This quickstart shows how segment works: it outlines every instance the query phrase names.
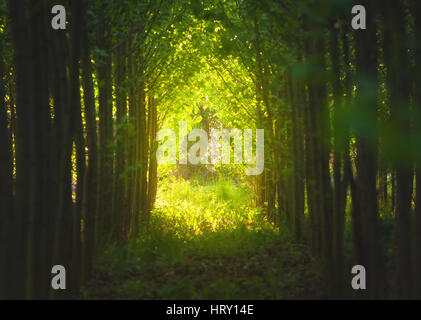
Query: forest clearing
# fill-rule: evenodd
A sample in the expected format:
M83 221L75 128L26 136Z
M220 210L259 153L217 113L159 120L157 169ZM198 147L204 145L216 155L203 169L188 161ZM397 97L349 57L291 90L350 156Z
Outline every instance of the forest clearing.
M0 0L0 235L0 299L88 299L183 300L378 299L421 299L421 0L137 0Z

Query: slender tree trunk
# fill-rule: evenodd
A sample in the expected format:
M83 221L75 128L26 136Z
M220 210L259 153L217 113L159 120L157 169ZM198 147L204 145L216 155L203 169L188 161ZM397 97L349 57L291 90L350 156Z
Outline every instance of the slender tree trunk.
M349 46L347 34L348 28L346 25L341 27L340 21L334 19L331 23L331 30L330 53L332 66L331 79L333 94L333 135L334 139L333 162L333 178L334 182L333 203L333 248L334 270L334 297L340 297L343 293L344 280L343 277L344 273L343 248L345 222L345 212L348 189L350 180L352 177L349 144L349 127L344 117L345 113L345 103L344 96L351 102L352 92L349 67L350 63L349 58ZM341 71L340 58L342 53L345 76L343 82L341 79ZM342 40L342 52L340 50L340 40Z
M26 262L26 251L25 246L27 238L25 218L29 213L29 209L30 205L29 201L30 187L29 182L31 177L30 170L30 120L33 114L33 109L31 105L29 73L30 52L28 45L28 26L25 19L26 9L24 0L8 0L10 16L12 39L14 50L15 79L16 87L16 97L17 129L19 133L16 140L16 208L11 225L13 232L13 237L10 262L10 270L9 279L13 279L13 286L9 281L9 298L24 298L24 287L26 280L25 266Z
M387 81L387 87L389 94L389 99L391 114L391 125L394 130L399 136L399 141L409 141L411 136L410 129L410 117L409 113L410 95L409 69L408 55L406 45L403 41L406 33L405 28L405 18L403 5L397 2L388 0L385 4L384 9L384 20L386 28L385 35L385 44L384 55L387 68L388 66ZM397 230L397 252L398 296L401 298L409 298L411 295L411 238L410 217L413 177L412 162L405 150L396 149L396 151L399 155L399 160L393 159L392 162L396 171L396 208Z
M68 70L70 69L69 50L69 46L68 39L65 33L52 31L49 19L46 22L46 27L50 32L50 37L48 41L51 45L49 54L51 58L51 63L50 80L54 102L54 135L53 152L54 162L56 165L53 186L56 182L57 189L54 199L56 199L56 206L53 210L54 216L53 220L52 247L53 255L52 253L51 265L62 265L67 266L68 273L73 273L72 254L74 216L72 196L72 177L71 173L72 167L71 157L73 149L73 143L75 123L75 112L70 103L70 86ZM59 292L55 290L51 290L50 297L65 297L69 292Z
M376 15L367 16L367 29L355 34L356 65L359 76L357 80L356 105L356 111L359 116L364 117L373 129L369 132L361 130L356 130L357 142L357 152L356 167L357 171L356 184L356 196L353 200L353 218L355 233L357 263L364 266L367 271L367 295L372 298L378 297L381 291L382 259L379 238L377 193L376 185L377 169L377 154L378 142L376 130L377 126L377 56ZM368 1L363 3L369 11L374 9L373 5Z
M294 190L293 195L293 228L297 243L298 242L302 242L303 235L304 213L304 190L303 161L304 163L303 155L304 155L302 119L301 115L302 103L300 99L301 92L299 92L299 87L297 82L292 80L289 75L289 85L292 108L292 114L291 112L292 120L291 124L292 126L292 143L293 159L292 163L293 167L293 186Z
M421 300L421 156L418 152L416 164L416 197L415 204L416 202L415 213L415 248L413 251L415 254L415 286L415 297ZM417 47L415 54L417 75L416 82L416 88L414 96L415 114L415 125L417 146L420 146L421 132L421 58L421 1L413 1L413 10L415 18L415 35L418 40Z
M156 140L157 130L157 108L153 93L149 97L149 108L148 112L149 132L149 151L150 149L149 158L148 186L148 220L150 216L150 212L153 208L156 199L158 179L157 174L158 165L156 157L156 153L158 145Z
M69 283L72 287L70 289L72 293L77 294L80 288L81 282L81 260L82 262L81 250L82 246L81 241L81 228L82 212L84 192L84 183L86 166L85 147L85 141L83 129L82 116L80 86L80 74L79 61L81 49L81 14L82 7L80 1L76 1L73 5L72 9L73 17L71 24L70 41L70 66L69 70L70 76L70 103L75 116L74 127L75 131L74 136L76 151L76 171L77 175L76 188L76 204L73 211L73 223L72 236L73 240L72 251L72 261L73 269L69 278Z
M92 261L94 253L95 238L96 232L96 219L98 211L98 151L97 142L98 144L96 117L95 97L93 80L92 76L93 70L90 53L90 46L88 38L89 31L87 25L86 17L87 1L85 0L82 3L83 7L81 11L81 31L82 53L81 57L82 71L82 80L84 107L84 116L86 124L86 130L88 153L88 165L85 174L84 200L82 214L82 218L84 222L83 241L83 260L82 283L90 276L92 269Z
M120 242L125 243L127 242L127 231L126 229L129 209L127 205L126 190L125 186L126 184L123 175L126 169L127 148L126 147L127 114L127 92L126 88L127 83L126 58L126 44L122 42L117 49L115 60L115 82L117 117L117 137L116 141L117 145L116 154L115 183L115 194L114 217L121 217L113 222L118 228L118 234Z
M321 246L323 257L325 261L325 273L328 283L329 295L333 295L333 265L332 236L332 188L330 178L329 164L330 156L330 132L329 115L326 86L322 79L308 79L309 109L310 133L312 140L313 148L312 152L314 157L312 163L315 181L315 188L314 193L315 199L315 203L318 207L317 211L318 213L317 222L321 229ZM325 51L324 44L321 37L317 36L317 40L311 39L307 39L305 49L307 61L321 70L325 70L324 51ZM315 22L310 28L318 32L322 32L323 28Z
M314 143L313 124L311 120L311 113L309 104L307 100L304 111L305 111L305 159L306 181L307 203L309 214L310 245L313 255L320 255L321 251L321 239L320 213L316 201L316 175L314 165ZM308 54L309 50L308 43L306 43L306 49ZM307 89L303 93L307 95Z
M331 31L330 52L332 67L331 83L333 90L334 109L333 113L334 133L334 140L333 172L334 184L333 211L333 235L334 283L334 297L340 297L343 290L343 236L345 220L345 205L342 203L345 201L347 185L344 179L344 156L344 151L347 151L346 144L346 133L342 131L343 125L340 119L342 111L342 103L343 91L340 72L339 47L339 23L336 21L331 21Z
M137 234L136 215L138 215L138 204L137 200L138 180L137 160L138 150L138 145L136 129L136 120L138 116L137 100L136 95L135 71L136 60L132 52L128 57L128 76L130 80L129 85L129 94L128 99L130 120L129 122L130 126L129 139L129 159L128 166L131 170L128 186L129 194L130 218L128 224L128 230L130 235ZM131 45L129 51L133 50Z
M5 100L5 84L3 80L5 73L3 58L3 43L0 42L0 129L0 259L3 263L0 263L0 299L6 299L11 288L11 284L8 279L12 273L10 267L10 263L12 256L11 250L13 249L12 242L13 241L12 224L14 216L13 205L13 195L12 191L13 183L12 145L9 132Z
M106 8L104 4L99 13L99 20L97 32L98 42L99 49L107 54L97 58L96 62L97 66L98 92L99 112L99 135L100 149L99 204L98 221L99 239L99 245L104 246L109 240L110 235L109 232L112 226L113 202L113 175L114 157L112 143L113 145L113 135L112 94L112 71L111 67L112 63L111 51L111 38L110 27L105 19L105 12Z
M148 151L147 126L146 106L145 83L143 80L140 80L139 87L139 112L137 121L138 127L139 156L139 162L140 166L139 171L139 189L138 200L140 204L140 212L142 220L142 224L148 224L147 205L147 183L148 161ZM143 63L141 60L139 68L140 69L139 73L143 75L144 73L143 67Z

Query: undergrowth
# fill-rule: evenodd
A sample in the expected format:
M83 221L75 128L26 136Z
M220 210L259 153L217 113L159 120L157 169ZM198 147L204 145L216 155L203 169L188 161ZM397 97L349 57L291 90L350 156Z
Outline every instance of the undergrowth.
M313 298L323 295L319 264L311 259L305 248L293 244L291 236L287 228L276 226L266 220L260 209L254 206L251 191L247 184L219 179L208 183L198 180L173 179L168 179L160 185L156 207L152 213L150 224L147 230L143 230L138 238L133 240L126 246L111 246L96 262L95 277L83 294L85 298L138 299L258 299Z

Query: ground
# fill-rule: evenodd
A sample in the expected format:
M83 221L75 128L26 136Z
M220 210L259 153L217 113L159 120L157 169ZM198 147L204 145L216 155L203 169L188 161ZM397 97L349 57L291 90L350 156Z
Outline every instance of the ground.
M275 226L266 219L260 210L254 207L251 192L247 183L225 180L201 181L178 178L169 180L160 186L157 204L148 230L144 230L138 238L127 246L112 246L96 261L94 277L87 288L82 292L85 299L314 299L326 297L321 274L322 267L319 262L312 258L305 246L294 244L287 228Z

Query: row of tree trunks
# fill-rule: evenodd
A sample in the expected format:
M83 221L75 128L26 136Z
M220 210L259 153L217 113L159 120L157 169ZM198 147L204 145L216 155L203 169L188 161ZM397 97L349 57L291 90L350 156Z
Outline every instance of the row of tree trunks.
M2 83L0 87L0 211L0 259L7 262L0 265L0 298L66 298L76 293L92 274L92 263L95 255L112 242L128 243L130 230L137 237L140 214L146 224L157 194L157 166L156 157L157 107L153 95L149 96L147 114L145 66L140 50L132 50L125 39L112 51L109 4L91 5L100 18L93 31L88 25L87 13L90 5L87 0L74 2L59 0L54 3L70 9L68 31L51 29L50 9L53 4L50 0L16 1L9 0L8 7L13 53L13 61L9 68L13 73L6 86L3 80L9 77L3 63L4 53L0 42L0 72ZM53 290L51 286L52 268L55 264L66 268L67 290ZM89 39L95 33L99 45L92 47ZM115 85L115 117L113 113L113 80ZM97 80L98 98L96 102L94 78ZM91 59L95 58L95 70Z
M379 3L366 1L364 4L369 11L383 14L384 33L380 33L377 27L378 14L368 15L367 29L351 33L348 26L337 20L329 20L330 38L327 46L320 33L327 31L325 26L305 16L304 28L312 34L304 41L305 65L311 66L307 86L299 90L301 96L308 100L308 106L304 105L304 119L305 135L299 140L304 140L306 193L311 248L314 254L324 257L328 279L330 295L336 297L343 296L344 270L343 247L348 188L351 186L353 236L354 240L355 262L366 267L369 289L357 295L361 297L379 298L384 291L384 257L380 243L379 208L378 199L382 202L381 210L387 210L391 199L392 214L396 214L397 228L397 242L396 257L398 272L398 298L409 298L419 291L419 285L414 285L411 276L419 277L420 256L419 251L421 221L418 204L415 209L415 227L411 229L411 202L413 193L414 163L419 164L419 157L414 160L414 151L418 146L410 144L420 131L415 120L411 121L411 93L415 112L413 119L417 119L420 99L416 90L412 91L411 52L406 41L411 30L407 26L409 12L405 10L405 4L389 1L380 7ZM379 105L381 85L378 74L383 62L386 70L386 101L391 113L385 116L386 127L391 129L385 136L379 121L382 115L378 112L385 107ZM320 77L326 69L325 60L328 56L332 100L332 111L328 110L327 87L324 83L326 79ZM296 150L297 128L297 116L292 108L292 123L293 151L290 157L297 164ZM286 79L285 98L294 105L294 81ZM414 1L412 14L415 19L415 29L419 34L419 6ZM296 185L298 172L294 171L293 184L285 183L294 189L291 199L296 200L298 190ZM378 35L383 35L384 50L378 51ZM356 137L355 150L350 147L350 133ZM293 204L289 224L298 217ZM419 58L418 46L413 54L417 65ZM351 81L351 65L355 66L355 78ZM355 152L355 163L351 161L350 151ZM295 236L299 237L299 229L293 228ZM330 118L333 125L333 133L330 132ZM378 58L379 51L383 55L383 61ZM352 37L355 42L354 46L349 45ZM421 202L417 191L416 203ZM378 155L380 140L382 153ZM410 238L414 230L415 239ZM279 178L279 188L283 187ZM418 79L414 86L419 86Z
M9 229L7 243L14 243L5 251L8 255L7 263L10 273L7 277L14 280L7 280L5 286L9 298L46 298L54 295L50 290L50 266L56 264L65 264L69 266L71 278L78 273L73 268L77 260L67 248L72 248L74 237L72 230L78 223L74 215L71 194L71 174L70 156L72 152L73 126L75 118L75 112L69 103L70 83L66 70L69 65L68 44L65 35L53 32L50 26L50 21L47 14L49 2L38 0L27 5L24 1L9 1L9 7L14 55L16 94L16 127L12 126L19 134L15 132L16 142L16 177L15 208L8 210L7 220L2 225ZM49 105L51 96L55 108Z

